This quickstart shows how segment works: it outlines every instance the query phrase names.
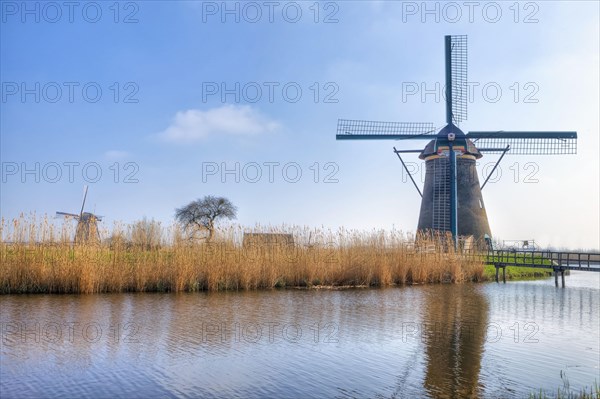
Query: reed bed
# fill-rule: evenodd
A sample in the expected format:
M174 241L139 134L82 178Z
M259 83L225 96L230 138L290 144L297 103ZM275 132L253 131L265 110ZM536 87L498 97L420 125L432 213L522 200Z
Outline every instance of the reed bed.
M212 243L189 242L177 225L153 229L153 240L131 239L137 235L132 226L118 224L100 234L104 238L101 242L75 245L71 242L74 235L74 226L31 215L10 221L1 220L0 229L0 294L35 293L65 293L83 294L117 292L180 292L265 289L289 287L321 287L370 286L381 287L393 285L482 281L484 268L480 262L452 251L447 237L414 237L401 232L376 230L365 232L343 229L333 230L294 226L256 226L251 228L235 225L219 228ZM243 246L242 241L244 232L293 234L294 245L261 245Z

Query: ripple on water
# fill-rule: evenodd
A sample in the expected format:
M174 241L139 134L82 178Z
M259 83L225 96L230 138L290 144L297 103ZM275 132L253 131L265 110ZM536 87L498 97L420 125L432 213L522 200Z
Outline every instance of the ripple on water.
M590 278L575 273L567 278L567 289L555 289L552 279L504 284L446 285L339 291L273 291L207 294L150 294L66 296L1 296L0 319L3 334L0 361L0 394L1 398L78 397L447 397L475 395L486 397L522 397L541 388L551 392L561 385L560 372L565 372L573 389L590 385L598 375L599 341L598 322L599 290L590 285ZM493 336L490 326L501 334ZM18 329L25 323L25 335Z

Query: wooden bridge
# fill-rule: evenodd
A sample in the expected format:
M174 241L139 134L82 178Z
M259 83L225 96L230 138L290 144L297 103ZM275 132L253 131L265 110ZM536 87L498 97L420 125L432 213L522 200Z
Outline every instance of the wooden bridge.
M503 250L492 250L485 253L477 255L481 257L485 264L490 264L495 266L496 270L496 282L499 282L499 270L502 269L502 280L506 283L506 277L505 270L507 266L511 266L552 269L554 271L556 287L558 284L558 274L561 273L562 286L565 287L565 271L570 270L575 270L596 272L600 272L600 253L574 252L552 251Z

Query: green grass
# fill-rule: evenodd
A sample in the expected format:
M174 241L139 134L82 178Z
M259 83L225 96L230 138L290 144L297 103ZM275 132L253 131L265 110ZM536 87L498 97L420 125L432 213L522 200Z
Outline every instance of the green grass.
M547 277L552 276L552 269L542 268L523 267L513 266L506 266L506 279L525 279L532 278ZM495 280L495 275L496 271L494 265L485 265L484 272L484 278L491 280ZM502 279L502 270L499 273L499 278Z
M506 266L506 279L526 279L552 276L553 269L543 268L512 266ZM536 254L515 254L507 253L506 255L501 257L495 256L490 258L491 262L506 263L529 264L551 265L551 261ZM484 272L485 279L495 280L496 267L492 265L485 265ZM501 279L501 270L499 276Z
M556 393L547 394L546 392L540 389L540 391L529 395L529 399L547 399L551 398L562 399L600 399L600 387L596 381L587 391L587 387L582 389L578 392L571 392L568 381L567 379L563 388L558 388Z

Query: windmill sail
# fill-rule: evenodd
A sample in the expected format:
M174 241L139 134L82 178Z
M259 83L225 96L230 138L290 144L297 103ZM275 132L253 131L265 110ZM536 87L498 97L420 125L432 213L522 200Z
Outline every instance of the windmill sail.
M429 164L433 169L432 217L431 225L433 230L444 231L450 231L450 172L449 163L443 158L438 158Z
M336 139L340 140L349 139L355 140L358 139L368 139L372 140L383 139L401 140L404 139L430 139L435 136L436 130L433 123L409 122L385 122L358 120L339 119L338 122Z
M536 132L514 131L488 132L476 131L467 133L467 138L471 139L478 148L480 152L503 152L505 147L510 146L510 151L506 154L511 155L544 155L567 154L577 154L577 133L572 131L558 132Z
M446 81L447 123L458 125L467 119L468 92L467 77L467 35L460 35L458 36L446 36Z
M88 186L86 184L84 187L84 194L81 208L80 213L80 217L83 216L83 213L86 199L88 190Z
M77 219L80 218L80 215L65 212L57 211L56 214L56 216L65 216L72 217Z

